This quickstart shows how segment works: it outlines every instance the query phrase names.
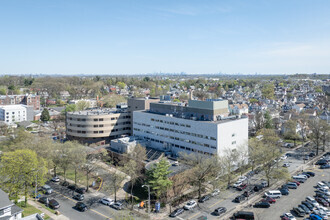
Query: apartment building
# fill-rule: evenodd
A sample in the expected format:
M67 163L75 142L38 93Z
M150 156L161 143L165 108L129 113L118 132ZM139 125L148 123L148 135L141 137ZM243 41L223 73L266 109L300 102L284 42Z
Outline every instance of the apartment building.
M189 100L188 105L177 104L173 103L150 103L150 110L133 111L133 135L148 141L148 146L159 150L172 152L173 155L178 156L180 152L192 153L193 152L208 155L223 155L226 149L234 150L241 146L247 148L248 136L248 118L244 116L228 116L228 100L209 100L203 101Z
M125 136L129 136L131 133L131 118L130 113L127 112L127 109L118 109L98 108L93 109L85 110L84 111L68 112L66 115L66 128L67 138L70 140L76 140L82 143L91 144L93 143L98 144L106 144L110 142L110 140Z
M36 110L40 110L40 97L39 95L35 95L30 94L26 95L1 95L0 98L0 105L14 105L21 104L29 106L33 106L33 109Z
M5 106L0 106L0 121L4 121L6 124L11 125L15 124L17 122L27 121L28 116L27 111L27 106L21 105L3 105Z

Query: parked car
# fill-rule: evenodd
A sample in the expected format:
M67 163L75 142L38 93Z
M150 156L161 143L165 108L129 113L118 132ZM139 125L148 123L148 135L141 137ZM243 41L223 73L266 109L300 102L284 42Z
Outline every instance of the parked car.
M297 184L292 182L288 182L286 185L287 188L292 189L297 189Z
M184 211L184 209L180 208L179 208L175 210L170 214L170 217L175 217L183 213Z
M254 214L253 212L243 211L239 211L233 214L233 218L234 220L239 219L252 220L256 219L254 218Z
M70 185L68 185L68 189L72 190L76 190L76 185L72 184Z
M240 176L238 179L238 181L244 182L243 181L247 180L247 177L245 176Z
M48 204L49 199L46 197L41 197L41 199L40 197L38 201L43 204Z
M59 203L54 199L50 199L52 200L49 200L48 205L50 208L54 209L58 209L60 207Z
M78 194L80 193L76 194L72 197L75 199L79 201L83 201L84 199L84 195L82 194Z
M306 201L310 203L315 207L319 207L319 205L315 199L309 196L307 196L306 199Z
M45 185L41 187L42 191L46 194L51 194L53 190L49 185Z
M314 172L306 171L308 172L304 172L310 175L312 177L316 176L315 175L315 173Z
M266 202L271 204L276 203L276 200L272 198L268 197L265 198L260 201L262 202Z
M271 205L267 202L259 202L255 203L254 207L257 208L269 208L270 206Z
M86 193L86 188L82 187L78 188L77 189L76 187L75 192L82 194Z
M281 166L286 167L290 167L290 163L285 163Z
M246 197L242 195L238 195L240 196L235 197L234 202L239 203L244 200L246 199Z
M307 207L312 211L314 208L314 206L308 202L306 201L302 201L301 203Z
M224 207L218 207L220 208L216 208L213 213L215 214L213 215L219 216L227 211L228 210Z
M317 155L313 152L312 152L307 156L311 157L315 157Z
M316 192L316 195L313 197L320 197L324 199L329 203L330 203L330 197L325 194L321 192Z
M313 211L313 214L315 214L319 216L323 219L328 219L327 213L326 213L322 210L317 209Z
M320 168L321 169L329 169L330 168L330 164L323 164L325 165L321 165Z
M255 185L253 189L256 193L257 192L263 189L264 188L263 185L259 184L260 185Z
M70 185L69 182L65 181L64 182L63 181L61 185L67 187Z
M191 210L195 207L197 206L197 202L193 200L189 201L184 207L185 210Z
M323 218L318 215L314 214L310 214L309 219L312 220L323 220L321 219Z
M329 190L329 189L328 185L322 182L318 182L316 187L319 188L323 188Z
M241 195L245 195L243 196L248 197L254 192L252 190L248 190L244 191L245 192Z
M329 207L329 203L324 199L320 197L316 197L315 200L320 204L325 207Z
M292 180L290 181L297 184L297 186L300 186L301 183L300 182L295 180Z
M304 210L306 214L310 214L311 212L311 210L309 208L302 204L298 205L298 207Z
M201 197L198 201L198 202L203 203L208 200L210 199L210 195L205 195Z
M284 160L288 158L286 157L288 156L284 155L279 158L282 160Z
M279 191L280 191L282 195L289 195L289 192L288 188L280 188Z
M247 184L242 184L236 188L238 189L237 190L241 191L247 187Z
M310 174L306 172L302 172L301 175L304 175L308 177L306 178L310 178L312 176Z
M324 159L322 159L318 160L315 164L316 165L324 165L328 163L328 161Z
M211 194L213 196L219 195L220 191L219 189L215 189Z
M282 220L296 220L296 218L290 213L284 213L281 217Z
M236 188L242 184L242 181L238 181L232 185L234 186L232 187Z
M109 206L117 210L119 210L123 209L123 204L119 202L115 202L117 203L113 203Z
M113 200L109 198L105 197L101 199L100 202L105 205L109 205L110 206L113 202L114 204L114 200Z
M330 196L330 194L329 190L322 188L318 188L317 191L323 193L328 196Z
M75 206L76 209L82 212L86 211L87 210L87 206L82 202L77 202Z
M55 176L50 180L54 182L59 182L60 180L61 179L57 176Z
M293 210L299 217L304 217L306 213L305 212L304 210L298 207L294 207Z

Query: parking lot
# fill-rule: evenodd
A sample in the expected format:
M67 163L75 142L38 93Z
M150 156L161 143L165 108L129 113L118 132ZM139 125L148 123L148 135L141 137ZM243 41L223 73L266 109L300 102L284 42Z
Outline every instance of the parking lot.
M289 196L282 196L282 198L277 200L275 204L272 204L270 208L265 209L259 208L251 208L246 210L255 212L256 217L260 220L267 219L271 220L280 219L280 217L283 213L290 212L298 219L304 219L301 217L296 216L296 214L291 211L293 207L297 207L301 202L305 200L307 196L315 196L315 190L314 186L319 182L323 180L324 181L330 181L330 170L321 170L317 168L310 170L316 173L315 177L308 178L306 182L302 184L296 189L291 189Z

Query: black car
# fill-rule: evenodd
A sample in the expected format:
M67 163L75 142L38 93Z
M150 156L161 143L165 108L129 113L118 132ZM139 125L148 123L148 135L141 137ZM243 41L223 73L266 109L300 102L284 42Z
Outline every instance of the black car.
M47 204L49 200L48 201L48 197L41 197L41 199L40 197L38 201L41 202L39 203Z
M289 192L288 188L280 188L279 191L280 191L282 195L289 195Z
M254 188L253 188L255 192L257 192L263 189L263 185L255 185Z
M309 202L305 201L300 202L308 208L308 209L312 211L313 209L313 207Z
M239 203L247 198L243 195L240 195L238 196L234 199L234 202Z
M318 192L317 190L316 194L317 195L313 197L320 197L327 201L329 204L330 202L330 197L325 194L321 192Z
M84 199L84 195L82 194L76 194L72 197L75 199L79 201L83 201Z
M54 199L50 199L52 200L49 200L48 205L50 208L54 209L58 209L60 207L59 203Z
M175 217L183 213L184 211L184 209L183 208L179 208L175 210L170 214L170 217Z
M315 173L313 172L307 171L306 173L310 175L312 177L316 176L315 175Z
M243 211L239 211L235 213L234 212L232 219L236 220L237 219L253 220L256 218L254 218L254 214L253 212Z
M68 189L72 190L76 190L76 185L68 185Z
M210 195L205 195L201 197L198 201L198 202L203 203L208 200L210 199Z
M82 212L86 211L87 210L87 206L82 202L77 202L75 206L76 209Z
M213 215L219 216L227 211L228 210L224 207L218 207L220 208L216 208L213 213L215 214Z
M269 208L270 206L271 205L267 202L257 202L259 203L255 203L254 207L257 208Z
M310 178L312 176L307 172L302 172L301 175L304 175L308 177L306 178Z
M312 152L307 156L311 157L315 157L316 155L316 154Z
M75 191L76 192L80 194L84 194L86 192L86 188L82 187L80 188L76 188Z
M320 159L322 160L318 160L315 164L316 165L324 165L328 163L328 161L324 159Z
M123 208L123 207L122 203L117 202L115 203L110 204L110 208L111 207L117 210L122 210Z
M321 165L320 168L321 169L329 169L330 168L330 164L323 164L325 165Z

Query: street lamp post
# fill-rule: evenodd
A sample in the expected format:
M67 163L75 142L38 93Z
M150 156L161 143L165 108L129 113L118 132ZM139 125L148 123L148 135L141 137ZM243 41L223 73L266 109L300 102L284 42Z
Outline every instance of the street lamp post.
M150 185L142 185L142 187L147 187L148 189L148 214L150 217Z

